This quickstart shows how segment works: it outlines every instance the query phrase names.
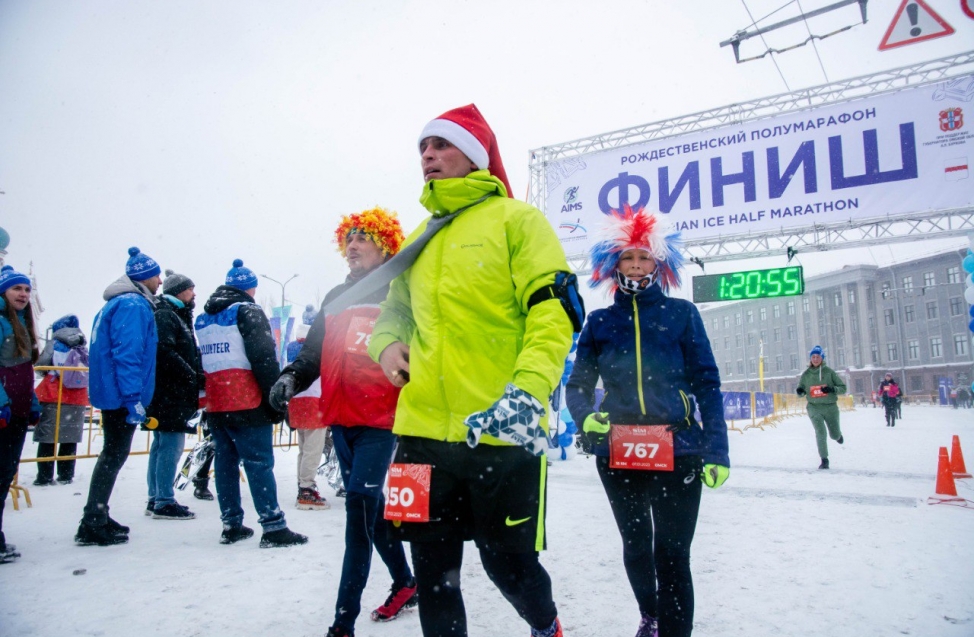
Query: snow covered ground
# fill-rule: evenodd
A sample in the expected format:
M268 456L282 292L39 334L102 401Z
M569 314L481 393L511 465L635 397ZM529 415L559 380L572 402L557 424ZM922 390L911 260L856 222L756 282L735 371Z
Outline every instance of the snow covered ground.
M730 432L732 471L728 484L716 491L705 491L693 553L697 636L883 636L900 635L958 637L974 635L974 510L924 503L934 492L938 452L957 433L966 449L968 470L974 462L974 411L908 406L895 429L885 428L880 410L867 408L843 414L844 447L831 443L831 471L819 471L812 428L805 417L790 418L774 429ZM296 449L277 453L279 492L291 527L312 537L308 546L261 551L255 538L229 547L218 544L220 525L216 502L198 502L187 491L178 496L199 515L193 522L160 521L143 516L146 456L132 457L122 471L111 505L113 517L132 527L130 544L108 548L75 546L72 539L80 517L93 460L79 461L78 479L71 485L31 489L34 507L15 512L7 501L5 533L24 555L18 562L0 566L0 636L68 635L129 636L322 636L331 622L343 548L343 501L328 497L336 508L323 512L294 511ZM634 634L639 618L621 563L621 544L591 460L581 457L552 466L549 484L549 549L541 558L551 574L565 634L570 637L628 637ZM482 573L475 550L469 547L462 577L471 637L527 636L528 629ZM390 624L374 624L365 615L357 625L357 637L407 637L421 634L414 611ZM390 582L377 556L363 602L367 611L384 601ZM974 501L974 485L970 479L958 483L959 494ZM24 465L23 482L33 481L34 466ZM246 496L247 523L255 525L253 508Z

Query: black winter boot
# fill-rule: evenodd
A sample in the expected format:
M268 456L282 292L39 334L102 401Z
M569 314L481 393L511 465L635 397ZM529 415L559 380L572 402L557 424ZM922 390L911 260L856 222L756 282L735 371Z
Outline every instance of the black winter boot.
M260 543L260 548L265 548L286 547L296 545L304 544L308 542L307 536L293 532L288 527L279 530L263 533Z
M254 532L251 528L242 525L238 527L225 527L222 532L220 543L226 545L247 539L253 536Z
M108 546L118 544L127 543L129 539L127 535L119 535L112 532L107 524L103 526L92 526L82 522L79 527L74 539L76 543L82 546L96 545L101 546Z
M821 470L824 469L829 469L829 460L826 458L821 458L821 465L817 468Z

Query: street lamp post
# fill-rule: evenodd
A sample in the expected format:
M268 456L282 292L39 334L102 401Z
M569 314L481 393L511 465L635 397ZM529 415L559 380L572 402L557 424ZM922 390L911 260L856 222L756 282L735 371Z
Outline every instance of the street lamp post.
M283 369L285 364L284 355L284 324L284 308L286 303L285 294L286 285L295 278L298 277L298 273L293 275L285 281L283 283L275 279L264 274L260 274L260 276L281 286L282 293L281 316L281 342L280 346L281 350L280 355L281 359L280 364Z

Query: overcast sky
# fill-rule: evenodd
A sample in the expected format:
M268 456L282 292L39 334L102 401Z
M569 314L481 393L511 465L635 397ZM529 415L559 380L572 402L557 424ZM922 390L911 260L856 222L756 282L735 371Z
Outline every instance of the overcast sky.
M136 245L163 265L193 278L203 299L222 281L234 258L280 281L299 273L286 289L289 302L317 303L347 272L330 239L341 215L378 205L397 210L408 233L423 217L417 135L427 121L452 107L475 102L496 132L515 196L526 197L529 149L788 91L827 82L811 45L776 57L785 81L769 58L736 65L731 49L717 46L736 31L775 10L787 0L641 1L403 1L120 1L0 0L0 191L0 225L12 235L6 262L25 272L32 261L44 307L42 329L64 313L78 313L87 332L106 286L123 273L128 246ZM927 0L957 31L955 35L884 52L876 51L900 0L871 0L868 22L816 44L830 82L974 49L974 21L962 14L958 0ZM800 257L811 274L854 262L879 262L967 243L957 239ZM823 34L860 21L856 4L808 21L813 33ZM804 23L767 34L768 45L781 49L809 37ZM281 287L261 279L257 300L279 304ZM798 14L799 2L792 2L761 26ZM761 53L763 44L755 38L741 46L744 57ZM802 0L806 13L834 0Z

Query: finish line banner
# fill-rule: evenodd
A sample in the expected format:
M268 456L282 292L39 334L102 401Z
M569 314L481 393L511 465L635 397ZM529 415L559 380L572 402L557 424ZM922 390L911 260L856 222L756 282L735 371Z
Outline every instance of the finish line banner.
M974 74L935 84L809 109L737 125L727 126L549 162L546 168L546 215L553 225L568 256L586 254L605 213L626 204L660 211L687 241L709 240L723 236L768 232L929 211L969 207L974 203L974 185L969 164L974 152Z

